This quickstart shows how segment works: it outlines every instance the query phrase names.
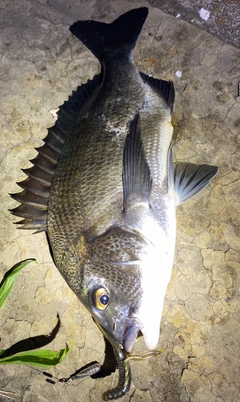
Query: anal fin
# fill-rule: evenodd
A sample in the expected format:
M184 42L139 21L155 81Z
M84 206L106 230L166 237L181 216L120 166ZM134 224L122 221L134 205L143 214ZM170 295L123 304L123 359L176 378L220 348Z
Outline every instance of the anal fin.
M218 167L205 164L201 165L198 165L190 163L175 163L174 166L173 178L174 182L174 189L177 196L177 205L182 203L189 199L200 191L209 184L210 180L216 175L218 171Z
M164 98L167 104L170 108L171 112L173 111L175 96L174 86L172 81L168 81L154 78L147 75L141 72L140 71L140 75L143 81L153 88L156 91Z

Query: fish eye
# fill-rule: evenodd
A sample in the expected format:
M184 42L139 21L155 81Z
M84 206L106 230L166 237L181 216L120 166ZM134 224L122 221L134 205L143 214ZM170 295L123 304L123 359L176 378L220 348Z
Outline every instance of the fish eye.
M110 297L108 292L105 288L101 287L99 288L98 288L93 291L92 300L94 307L95 307L99 310L104 310L108 306Z

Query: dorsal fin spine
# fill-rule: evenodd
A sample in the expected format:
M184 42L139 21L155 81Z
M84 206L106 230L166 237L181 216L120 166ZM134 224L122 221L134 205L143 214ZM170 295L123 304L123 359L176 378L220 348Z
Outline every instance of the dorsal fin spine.
M29 192L33 194L39 195L45 198L48 198L49 196L49 186L45 186L45 185L37 181L30 177L28 177L28 178L21 182L16 183L20 186L20 187Z
M37 173L36 175L36 170L39 170L38 167L33 166L33 167L26 169L22 169L22 170L26 175L34 180L38 181L40 183L49 187L50 187L51 183L51 178L49 174L45 173L45 175L43 175L43 173L41 178Z
M43 139L44 145L36 149L38 153L36 157L30 161L34 165L30 168L21 170L29 177L17 184L25 190L16 194L10 194L13 199L21 203L19 206L11 210L11 213L24 219L16 223L22 225L20 229L37 229L38 232L47 230L47 215L48 201L50 193L51 184L59 158L65 143L66 139L74 124L82 108L91 97L96 89L101 84L100 79L101 75L99 74L85 84L79 87L73 92L71 97L61 106L58 115L58 119L54 127L49 128L47 136Z
M57 159L59 155L59 153L58 153L51 148L45 143L43 146L36 148L35 149L38 153L42 155L50 161L51 163L56 164L57 164Z

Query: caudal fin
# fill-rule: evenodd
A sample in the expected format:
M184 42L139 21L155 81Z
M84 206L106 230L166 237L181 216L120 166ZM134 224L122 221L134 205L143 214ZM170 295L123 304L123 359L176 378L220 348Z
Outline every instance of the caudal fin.
M122 15L110 24L89 20L75 22L70 28L71 33L81 40L84 45L102 62L109 56L117 53L121 53L130 56L133 50L144 23L148 14L148 10L145 6L141 8L134 9Z

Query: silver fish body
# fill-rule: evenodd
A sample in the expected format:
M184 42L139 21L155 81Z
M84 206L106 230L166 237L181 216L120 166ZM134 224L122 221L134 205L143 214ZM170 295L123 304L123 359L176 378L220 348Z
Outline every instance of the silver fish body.
M138 72L133 61L133 49L147 15L147 8L139 8L121 16L110 25L92 21L78 21L69 28L99 59L102 67L101 73L78 90L60 110L58 121L46 138L44 148L39 151L39 159L34 162L34 171L27 171L29 178L27 184L21 185L25 192L12 196L23 204L12 212L25 219L20 222L27 228L36 227L47 232L56 265L71 288L113 341L127 352L131 352L139 330L143 333L146 346L151 350L157 347L164 297L171 274L174 254L176 223L176 206L201 190L217 172L217 168L213 166L182 163L174 165L171 156L172 125L171 116L174 99L173 83L152 78ZM69 120L65 121L65 113Z

